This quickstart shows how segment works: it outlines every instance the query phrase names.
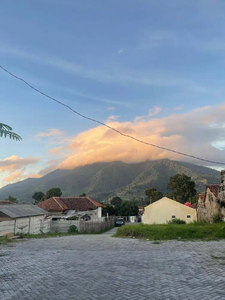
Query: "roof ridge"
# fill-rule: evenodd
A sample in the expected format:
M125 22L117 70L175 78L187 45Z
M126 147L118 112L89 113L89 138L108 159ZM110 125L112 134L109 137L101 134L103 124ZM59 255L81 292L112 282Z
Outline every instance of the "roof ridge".
M61 207L62 210L64 210L63 206L60 204L56 198L60 198L61 197L53 197L53 198L57 204ZM67 208L68 209L67 205L64 203L63 203ZM61 201L60 199L59 200ZM63 202L64 201L62 201L62 202Z

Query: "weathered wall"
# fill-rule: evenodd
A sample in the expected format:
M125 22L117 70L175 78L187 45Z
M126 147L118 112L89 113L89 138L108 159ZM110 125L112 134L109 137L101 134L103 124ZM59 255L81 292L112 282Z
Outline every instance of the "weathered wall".
M19 218L14 220L8 221L4 221L0 222L0 232L13 232L14 234L21 233L27 234L27 233L31 234L35 234L46 233L50 231L51 222L50 218L46 219L44 215L42 216L29 217L23 218Z
M197 215L198 221L202 222L200 221L212 222L213 218L213 216L218 214L221 213L221 209L220 204L215 196L209 189L206 190L205 202L203 202L200 198L198 201L197 211Z
M80 220L80 232L100 232L104 230L109 229L113 227L114 227L115 223L115 219L113 218L107 220L103 219L100 221L86 221Z
M14 220L9 220L11 221L1 221L0 224L0 233L4 232L13 233L14 233L14 222L15 224Z
M197 220L196 210L192 208L186 206L166 197L165 197L161 199L146 207L145 206L145 211L143 216L142 217L142 223L147 224L167 224L168 221L172 220L173 215L176 219L180 219L186 221L186 223L189 223ZM187 217L190 216L190 218Z
M51 231L52 233L56 232L63 233L67 233L69 228L71 225L75 225L78 229L79 232L79 220L70 220L60 219L58 220L52 221L51 226Z

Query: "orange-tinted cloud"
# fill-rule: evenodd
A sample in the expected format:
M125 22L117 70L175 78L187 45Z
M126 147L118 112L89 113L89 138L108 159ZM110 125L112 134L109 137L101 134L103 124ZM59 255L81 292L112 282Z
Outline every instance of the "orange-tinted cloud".
M224 138L224 123L225 105L218 107L209 106L196 109L186 114L175 114L168 117L151 119L152 120L137 122L126 122L122 123L116 122L107 124L118 130L146 142L168 148L213 160L223 160L224 153L212 146L213 142ZM138 162L150 159L153 160L167 158L181 160L188 159L175 153L149 146L126 137L122 136L115 132L103 126L98 127L88 130L80 134L72 140L68 147L71 153L58 167L69 169L82 165L98 162L120 160L126 162Z
M48 154L59 155L63 153L59 150L61 150L63 148L61 147L55 147L53 148L48 150L47 153Z
M30 157L23 158L19 158L17 155L13 155L3 160L0 160L0 170L1 172L8 171L13 171L20 170L24 168L28 165L30 164L34 164L38 162L39 160L39 158L38 157L34 158Z
M23 179L23 175L21 178L21 176L23 173L23 171L19 171L15 172L10 175L6 177L5 177L3 181L5 182L9 182L18 181L19 179Z

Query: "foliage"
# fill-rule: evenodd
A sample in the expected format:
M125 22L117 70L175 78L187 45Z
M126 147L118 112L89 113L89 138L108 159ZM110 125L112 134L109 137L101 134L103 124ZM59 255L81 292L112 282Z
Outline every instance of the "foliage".
M148 198L147 202L146 200L146 205L152 204L154 202L162 198L163 196L163 194L155 188L149 188L151 189L147 189L146 188L145 193Z
M69 235L70 234L74 234L78 232L78 230L76 226L75 225L71 225L68 230Z
M111 216L115 215L120 216L137 216L139 211L138 210L138 205L134 202L126 201L122 201L122 203L114 206L109 204L108 204L104 207L103 208L103 215L107 215L107 213Z
M83 192L83 193L78 196L80 197L86 197L86 193Z
M46 193L46 199L48 199L54 197L61 197L62 193L61 189L57 187L58 188L53 188L49 189Z
M222 215L220 214L214 214L212 218L212 223L218 223L222 222Z
M172 198L181 203L185 203L186 202L190 199L195 196L197 192L196 193L195 186L195 182L191 180L191 177L189 177L184 174L178 174L170 178L169 182L167 185L168 188L172 190Z
M37 203L41 202L42 198L45 196L43 192L35 192L32 197L35 201L34 205L35 204L39 204Z
M139 211L138 210L138 205L134 202L127 201L123 201L121 205L116 205L115 208L118 216L137 216Z
M9 138L17 141L21 141L22 139L19 135L11 131L14 130L9 126L5 124L1 123L0 124L0 137L6 137L4 138L9 137Z
M180 219L175 218L173 219L172 219L166 223L170 224L186 224L186 221Z
M9 195L7 199L4 200L8 200L17 204L18 202L17 198L10 196Z
M116 196L112 198L110 202L112 206L113 205L121 205L122 203L122 199L120 197Z
M113 236L120 237L133 237L142 239L157 240L216 240L225 238L225 225L222 221L222 223L213 224L201 223L197 224L193 223L183 225L179 224L154 225L128 225L122 226L118 229L116 234Z

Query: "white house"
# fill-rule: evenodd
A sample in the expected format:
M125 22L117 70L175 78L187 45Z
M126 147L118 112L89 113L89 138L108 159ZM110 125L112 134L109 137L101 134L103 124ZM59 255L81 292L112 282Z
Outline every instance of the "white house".
M197 220L197 217L196 210L192 208L180 203L166 197L163 197L163 198L151 204L146 207L145 208L144 214L142 216L142 223L147 224L167 224L167 222L173 219L180 219L186 221L186 223L189 223Z
M34 205L26 204L13 204L7 205L0 205L0 234L5 233L3 232L16 234L18 233L31 234L37 234L50 232L51 220L48 216L48 212Z

